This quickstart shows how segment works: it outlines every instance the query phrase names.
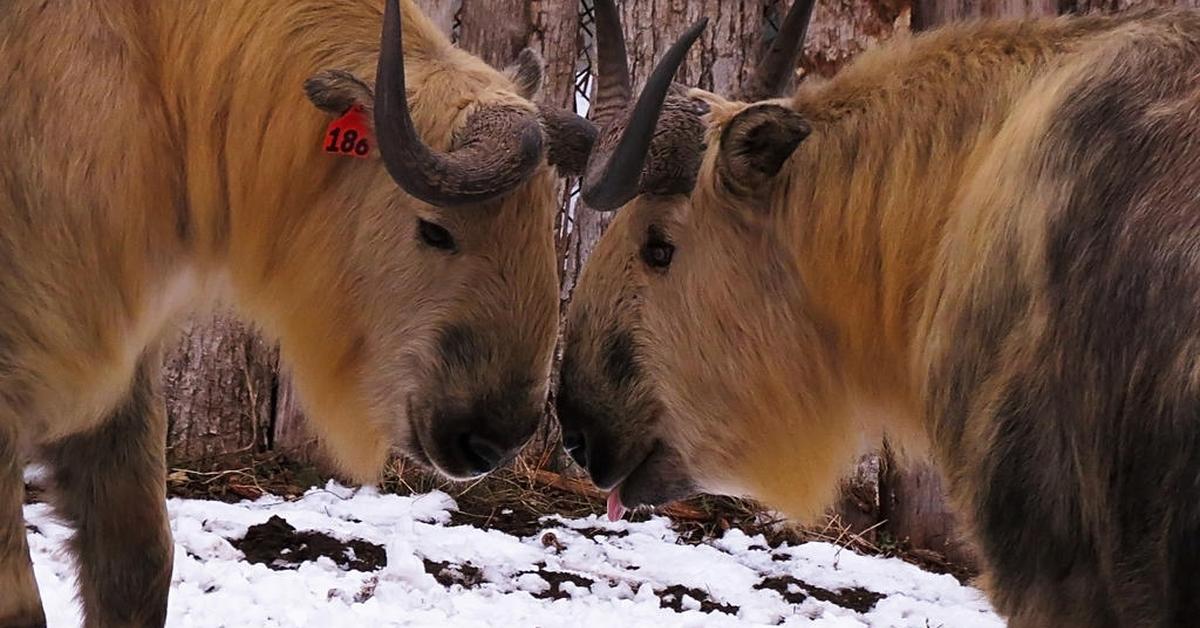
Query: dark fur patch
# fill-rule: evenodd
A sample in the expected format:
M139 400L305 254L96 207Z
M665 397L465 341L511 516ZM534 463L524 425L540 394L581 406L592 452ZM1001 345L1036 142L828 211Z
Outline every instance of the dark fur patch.
M57 511L77 529L69 547L80 563L80 593L88 625L116 626L125 625L160 626L165 620L170 583L173 549L165 506L165 413L157 388L161 365L156 357L143 359L124 403L115 410L105 423L92 432L74 435L44 449L43 457L53 474L55 489L52 500Z
M485 349L477 334L464 325L451 325L444 329L440 335L438 347L439 354L449 370L456 371L470 370L485 357Z
M641 374L636 359L635 341L628 331L615 331L606 335L603 348L603 369L606 376L618 390L631 385L637 381Z
M1030 364L1002 364L997 346L1028 340L1017 335L1011 296L1016 286L994 283L976 313L965 313L960 326L993 338L967 335L957 383L953 379L950 409L982 394L999 394L989 411L993 434L986 457L972 465L978 498L976 516L1000 611L1051 625L1191 625L1195 620L1200 520L1200 394L1191 378L1200 360L1200 205L1194 193L1200 186L1200 144L1194 141L1199 104L1187 96L1200 86L1192 70L1200 45L1194 38L1145 50L1123 52L1120 62L1099 69L1074 90L1052 122L1041 176L1068 188L1067 203L1048 217L1044 291L1037 295L1047 328L1034 346L1021 347Z

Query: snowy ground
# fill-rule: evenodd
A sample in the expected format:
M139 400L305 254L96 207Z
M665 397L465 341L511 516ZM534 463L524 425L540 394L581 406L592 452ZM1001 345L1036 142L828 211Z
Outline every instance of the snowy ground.
M523 538L464 525L449 525L455 502L443 493L404 497L331 485L289 502L271 497L235 504L174 498L169 505L176 546L168 626L523 626L559 627L771 626L1002 627L978 590L962 586L951 576L930 574L899 560L864 557L822 542L768 549L763 539L732 530L711 545L683 545L665 518L642 523L610 522L597 517L572 520L547 518L542 532ZM68 531L51 517L47 505L33 504L25 507L37 575L51 628L78 626L80 614L73 600L73 567L61 551ZM306 545L272 551L268 539L243 552L234 546L253 527L274 517L283 518L250 533L287 540L294 526ZM326 556L287 566L286 560L323 544L333 543L346 570ZM247 554L276 564L279 569L247 562Z

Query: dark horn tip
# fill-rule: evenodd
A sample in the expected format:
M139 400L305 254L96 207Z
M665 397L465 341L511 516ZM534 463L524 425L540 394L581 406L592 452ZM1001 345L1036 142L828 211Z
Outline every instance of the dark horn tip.
M636 197L636 193L631 195L615 195L610 193L602 188L586 188L581 191L581 198L588 207L596 211L609 212L617 210Z
M702 17L694 23L667 51L655 66L624 125L614 148L601 152L593 151L581 191L581 197L588 206L598 211L614 211L638 196L638 187L665 99L672 88L673 78L682 64L686 55L709 22L709 17Z

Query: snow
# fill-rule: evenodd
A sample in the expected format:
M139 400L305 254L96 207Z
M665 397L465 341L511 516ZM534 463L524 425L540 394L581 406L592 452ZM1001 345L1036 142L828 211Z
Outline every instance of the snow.
M598 515L582 519L545 518L542 532L522 539L499 531L450 524L455 500L440 491L412 497L381 494L368 487L354 490L332 483L292 501L269 496L236 504L186 499L170 499L169 513L176 546L168 625L173 627L266 626L584 626L654 627L670 626L959 627L1003 627L981 593L946 575L931 574L897 559L866 557L824 542L769 548L762 536L749 536L735 528L709 544L685 545L665 518L656 517L644 523L610 522ZM321 531L341 541L359 539L386 547L387 565L372 573L342 569L325 556L282 571L251 563L229 542L243 537L250 526L266 522L274 514L301 531ZM51 628L77 626L81 620L74 598L74 566L63 549L70 530L57 523L46 504L25 506L35 569ZM799 599L807 586L833 591L856 587L883 595L865 614L810 595L798 603L789 603L776 590L755 587L767 578L787 578L789 597ZM426 570L427 561L447 563L460 580L445 586ZM572 575L555 590L547 576L559 581L558 573Z

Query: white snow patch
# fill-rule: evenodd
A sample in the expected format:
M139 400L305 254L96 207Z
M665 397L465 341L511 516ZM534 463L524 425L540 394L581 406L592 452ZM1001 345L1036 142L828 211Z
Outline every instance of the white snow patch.
M580 519L545 518L544 529L553 531L558 543L542 544L541 533L523 539L493 530L448 525L456 502L440 491L412 497L381 494L370 488L352 489L332 483L291 502L270 496L235 504L173 498L168 505L176 546L168 625L174 627L263 626L506 626L658 628L665 626L913 627L940 626L1003 627L980 591L962 585L951 576L931 574L897 559L866 557L824 542L768 548L765 540L733 529L711 544L685 545L664 517L641 523L611 522L596 516ZM302 531L319 531L341 540L363 540L386 548L388 565L373 573L341 569L326 557L283 571L248 562L230 542L275 514ZM70 534L44 504L25 506L35 569L51 628L80 626L80 610L74 598L74 564L63 548ZM789 593L802 593L805 585L833 591L856 586L886 596L864 614L810 597L794 605L772 590L755 587L768 577L790 577L803 584L789 586ZM484 581L474 586L444 586L426 570L426 561L449 564L451 572L469 564ZM672 600L681 612L665 607L664 596ZM663 595L672 586L679 595Z

